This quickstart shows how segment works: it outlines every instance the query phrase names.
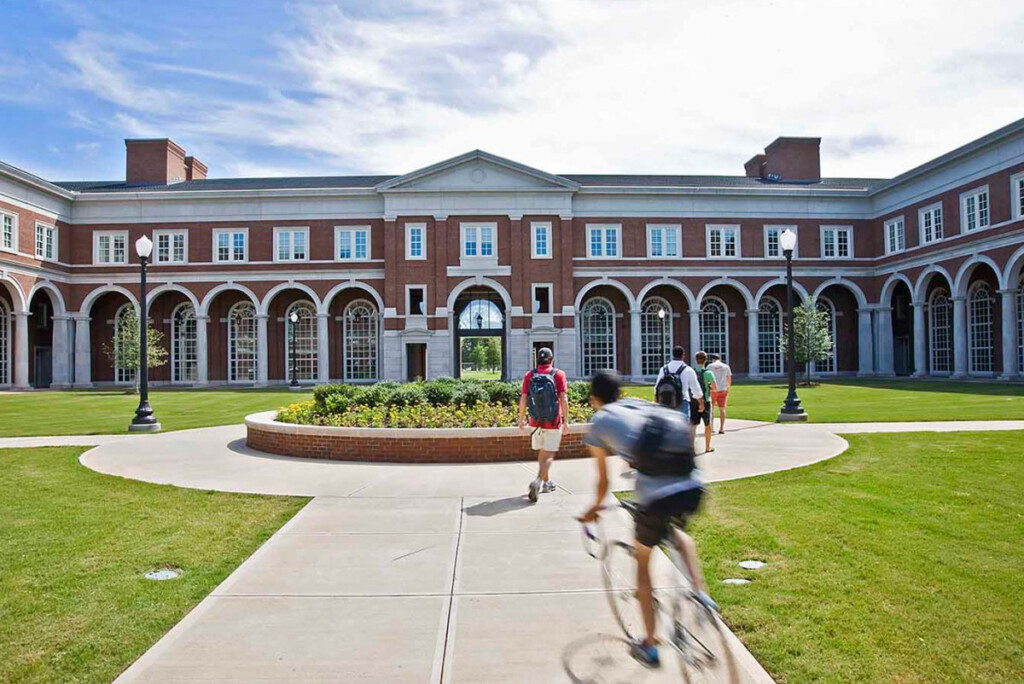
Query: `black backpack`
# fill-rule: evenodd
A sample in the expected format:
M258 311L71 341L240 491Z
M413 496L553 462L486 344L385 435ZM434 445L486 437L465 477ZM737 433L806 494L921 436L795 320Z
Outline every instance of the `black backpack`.
M695 455L688 422L681 412L658 406L652 404L646 411L644 426L634 448L633 464L638 472L651 476L670 476L682 478L689 477L695 467Z
M706 368L698 366L694 368L701 391L701 398L708 398L709 394L704 375Z
M681 380L681 375L687 366L683 363L676 373L669 372L667 364L663 369L661 376L656 385L655 390L655 397L658 404L671 408L677 408L682 404L684 395L683 386Z
M557 420L559 413L558 398L554 375L559 371L552 368L550 373L541 373L535 367L531 374L527 395L528 408L530 417L537 423L545 424L552 423Z

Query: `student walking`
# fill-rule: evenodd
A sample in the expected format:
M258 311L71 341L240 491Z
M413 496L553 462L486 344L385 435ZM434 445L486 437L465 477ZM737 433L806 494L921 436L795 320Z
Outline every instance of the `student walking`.
M536 502L540 493L550 493L557 487L550 479L550 465L559 449L562 436L568 433L567 379L564 372L553 367L553 352L545 347L537 351L537 367L525 373L518 410L518 426L523 431L526 426L526 413L529 409L529 425L532 430L532 448L538 452L538 476L529 484L528 497L531 502Z
M720 354L711 354L711 362L708 368L714 376L716 388L712 393L712 404L718 407L719 419L719 434L725 434L726 408L728 393L732 383L732 375L731 368L721 360Z
M702 399L698 401L691 400L690 417L694 432L702 421L704 425L705 454L714 451L711 445L713 433L711 399L716 386L714 376L705 366L707 359L706 352L698 351L695 356L696 365L695 369L700 387Z
M689 418L691 399L698 397L703 405L704 398L695 370L685 362L685 349L681 346L675 346L672 351L672 360L660 370L656 381L654 394L656 402L664 406L682 411Z

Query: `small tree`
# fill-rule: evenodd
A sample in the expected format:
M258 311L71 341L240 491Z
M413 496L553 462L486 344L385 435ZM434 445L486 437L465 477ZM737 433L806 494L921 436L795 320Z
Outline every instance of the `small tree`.
M489 370L495 370L499 368L501 364L501 348L499 338L487 338L485 350L486 364Z
M138 392L139 376L140 327L138 315L134 307L128 307L118 314L114 335L111 341L103 345L103 350L113 367L134 371L134 390ZM167 361L168 352L162 345L164 335L150 325L147 330L147 344L148 368L154 368L164 365Z
M792 327L794 336L795 360L805 364L807 385L811 385L811 364L829 358L832 354L833 345L828 314L817 308L815 298L809 296L804 298L799 306L794 309ZM784 350L788 350L788 326L780 341Z

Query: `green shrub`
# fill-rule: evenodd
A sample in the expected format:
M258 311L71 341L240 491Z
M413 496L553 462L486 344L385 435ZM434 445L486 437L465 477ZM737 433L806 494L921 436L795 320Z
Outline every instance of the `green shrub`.
M324 407L332 397L343 397L347 399L353 399L365 390L361 387L353 385L336 383L317 386L313 389L314 400L318 406Z
M426 399L429 403L435 406L447 405L452 403L456 384L455 381L448 378L441 378L424 383L423 388L423 392Z
M479 402L470 406L458 404L439 406L423 403L400 406L354 406L340 413L318 415L313 407L315 402L304 402L299 404L293 404L279 413L278 420L282 422L343 427L408 428L454 428L515 427L517 419L517 410L513 406ZM570 423L587 423L593 411L588 407L574 405L570 407Z
M484 388L488 394L488 400L490 403L510 406L518 405L521 393L521 387L518 383L493 381L484 384Z
M359 405L374 407L375 406L385 406L389 403L391 396L395 389L391 383L378 383L365 389L361 397Z
M568 383L567 396L567 400L569 404L578 405L585 405L589 403L589 383L582 381Z
M391 393L388 402L388 406L396 406L400 407L427 403L427 398L421 383L410 383L398 387Z
M452 401L455 404L459 404L471 406L481 402L486 402L489 398L487 392L481 383L471 382L465 382L455 386Z
M292 404L279 410L277 420L280 422L310 425L316 425L321 424L320 415L317 410L315 401L306 401Z

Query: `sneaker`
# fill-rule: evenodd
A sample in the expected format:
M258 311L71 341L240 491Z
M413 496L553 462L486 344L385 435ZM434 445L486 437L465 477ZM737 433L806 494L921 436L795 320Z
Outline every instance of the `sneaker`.
M630 646L630 655L636 660L643 665L650 668L656 668L660 667L660 660L657 647L653 645L646 645L642 642L633 642Z
M556 491L557 487L553 481L548 480L543 483L541 493L550 493Z
M528 493L528 497L531 502L536 503L538 499L538 494L541 487L541 480L535 480L530 483Z

